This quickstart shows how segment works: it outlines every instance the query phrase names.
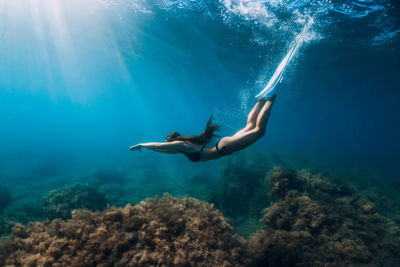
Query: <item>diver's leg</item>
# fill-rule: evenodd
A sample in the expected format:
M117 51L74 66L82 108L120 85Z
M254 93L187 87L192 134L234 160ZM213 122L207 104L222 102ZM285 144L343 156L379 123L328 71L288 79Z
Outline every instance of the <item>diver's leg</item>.
M267 99L263 98L259 100L258 100L254 107L253 108L250 112L248 116L247 123L247 125L252 125L254 129L257 119L260 112L265 103L266 103Z
M255 142L263 136L264 136L266 127L276 96L270 97L267 102L264 106L259 113L256 124L256 127L252 129L230 137L225 137L221 139L218 145L219 149L224 149L224 153L231 153L240 150L249 146Z
M256 127L254 128L264 135L265 133L266 125L267 125L272 108L274 102L276 98L276 95L274 95L270 97L267 102L261 110L257 118Z
M246 126L242 129L235 133L235 136L243 133L254 128L255 128L258 116L263 106L267 100L266 98L261 98L261 99L257 101L257 102L253 108L250 112L248 116Z

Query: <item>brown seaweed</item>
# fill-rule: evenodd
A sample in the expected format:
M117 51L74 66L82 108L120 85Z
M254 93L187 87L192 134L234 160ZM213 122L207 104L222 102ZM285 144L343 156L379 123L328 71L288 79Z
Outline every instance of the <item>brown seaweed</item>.
M0 249L0 265L33 266L186 266L244 266L248 264L245 256L245 241L235 234L232 228L221 215L212 205L187 197L179 199L166 195L162 198L148 199L135 206L128 205L124 208L110 208L101 212L94 212L77 210L73 212L71 219L64 221L57 219L49 223L32 223L27 227L16 225L11 236L7 240Z
M265 209L262 221L266 225L264 229L258 231L249 241L249 251L258 266L347 266L351 265L364 266L398 266L400 262L398 254L400 250L400 228L391 220L380 215L372 203L368 202L348 188L338 185L322 174L308 170L298 172L285 170L276 167L266 175L266 179L271 189L270 193L278 196L279 200L271 206Z

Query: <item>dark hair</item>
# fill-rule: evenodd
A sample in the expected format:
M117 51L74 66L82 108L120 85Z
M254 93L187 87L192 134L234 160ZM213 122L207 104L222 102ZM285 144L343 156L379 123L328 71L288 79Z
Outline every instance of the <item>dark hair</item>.
M196 136L183 136L179 134L179 133L175 131L170 133L167 137L166 140L167 142L178 141L186 141L191 142L197 144L205 144L209 142L214 136L214 132L220 128L220 125L214 124L212 123L213 117L213 115L211 115L208 121L205 129L200 135Z

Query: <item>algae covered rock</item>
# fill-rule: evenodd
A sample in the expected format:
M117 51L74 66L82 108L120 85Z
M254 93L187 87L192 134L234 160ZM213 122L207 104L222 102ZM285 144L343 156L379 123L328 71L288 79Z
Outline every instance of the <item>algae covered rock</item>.
M294 170L290 170L275 166L272 170L268 172L265 178L266 183L269 185L269 193L277 195L279 197L284 197L289 190L299 189L302 188L303 184L296 174Z
M27 227L16 225L13 230L13 234L5 241L0 249L0 265L31 266L247 266L249 262L246 257L245 250L245 241L236 235L232 228L217 210L211 205L189 197L178 199L165 194L164 198L157 198L148 199L135 206L128 205L124 208L110 208L104 211L95 212L76 210L72 213L72 218L66 221L57 219L49 223L32 223Z
M333 197L340 197L354 194L354 191L346 185L333 181L331 177L320 172L308 169L296 171L291 169L286 169L276 166L269 171L265 177L265 181L269 187L269 194L274 195L280 198L285 197L286 193L291 190L296 190L315 198L322 199L330 199Z
M105 197L94 188L81 185L72 185L50 193L47 197L43 209L49 207L49 217L67 217L72 209L72 219L31 223L27 226L15 224L12 235L0 242L0 266L227 266L400 266L400 229L398 223L381 213L381 208L354 187L342 180L314 170L293 170L274 167L260 178L261 168L248 171L243 166L251 167L255 165L252 161L243 161L243 165L235 164L223 172L222 185L226 185L219 199L223 212L233 215L247 207L246 221L260 206L264 207L258 230L247 242L235 233L224 217L210 204L188 197L178 199L167 194L162 198L155 197L141 202L137 205L120 208L113 207L100 211L106 205ZM204 177L198 176L193 179L200 184L204 183ZM233 209L238 202L242 204L237 210ZM256 180L258 185L245 185ZM102 202L102 206L92 206ZM264 198L259 197L262 191ZM69 213L58 213L65 210ZM227 212L232 207L232 213ZM87 209L98 210L93 212Z
M261 221L265 224L264 229L258 231L249 241L249 252L254 260L254 265L259 266L380 266L398 266L400 262L398 254L400 247L400 228L391 220L380 215L375 208L373 204L368 202L354 191L343 185L335 182L328 176L318 172L307 170L300 171L286 170L276 167L267 174L266 179L270 189L269 194L277 196L278 200L265 210Z
M76 209L85 209L93 211L99 210L103 210L107 204L107 200L104 195L98 192L96 188L87 185L79 184L74 184L62 188L50 191L48 195L44 199L42 207L42 211L44 216L50 219L59 218L66 219L71 217L71 212Z

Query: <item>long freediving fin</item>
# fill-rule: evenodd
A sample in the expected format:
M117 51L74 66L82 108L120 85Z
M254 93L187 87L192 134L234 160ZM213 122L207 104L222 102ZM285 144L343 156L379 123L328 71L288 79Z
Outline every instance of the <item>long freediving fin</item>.
M272 95L277 84L278 84L282 81L283 75L284 72L289 63L303 42L304 36L312 24L313 23L313 19L311 18L304 27L302 31L297 36L291 48L278 66L276 70L264 89L257 95L256 94L256 98L268 97Z

